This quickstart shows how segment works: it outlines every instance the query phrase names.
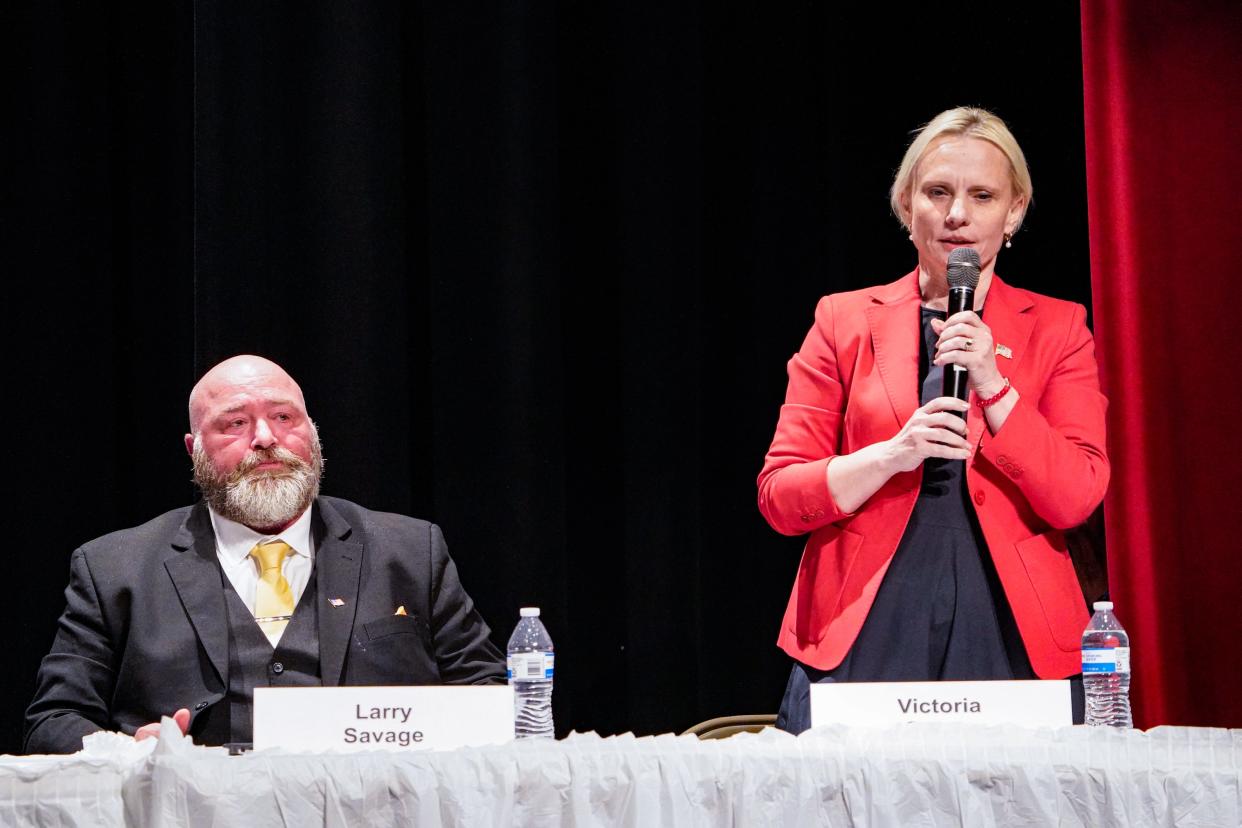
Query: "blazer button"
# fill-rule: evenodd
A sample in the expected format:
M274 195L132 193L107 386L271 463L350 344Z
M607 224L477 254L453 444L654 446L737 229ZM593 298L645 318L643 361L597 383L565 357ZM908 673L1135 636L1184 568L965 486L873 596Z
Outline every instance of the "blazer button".
M805 523L809 523L811 519L809 515L804 514L800 516L801 521Z
M195 711L201 711L208 706L208 702L202 701L195 705Z
M272 663L271 668L272 672L276 674L281 674L285 670L284 666L281 662L277 661Z
M815 519L822 519L824 516L824 512L821 508L815 511Z
M973 497L976 504L982 506L985 502L986 497L984 491L978 491L974 493Z
M1008 465L1008 460L1007 456L1003 455L999 455L997 458L997 462L1002 468Z

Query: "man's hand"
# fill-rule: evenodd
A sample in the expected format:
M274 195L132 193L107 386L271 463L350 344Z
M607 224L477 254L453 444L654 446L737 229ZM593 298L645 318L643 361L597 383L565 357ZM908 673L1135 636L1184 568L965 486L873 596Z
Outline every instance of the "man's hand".
M141 741L148 738L157 737L160 729L160 723L156 722L142 726L135 732L134 737L135 741ZM176 711L172 716L184 736L188 729L190 718L190 710L183 708Z

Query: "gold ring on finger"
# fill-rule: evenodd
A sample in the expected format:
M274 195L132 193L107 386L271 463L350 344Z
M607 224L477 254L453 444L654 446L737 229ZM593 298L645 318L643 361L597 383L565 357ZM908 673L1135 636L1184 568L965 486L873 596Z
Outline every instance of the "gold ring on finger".
M965 338L965 349L969 351L973 350L974 342L973 338Z

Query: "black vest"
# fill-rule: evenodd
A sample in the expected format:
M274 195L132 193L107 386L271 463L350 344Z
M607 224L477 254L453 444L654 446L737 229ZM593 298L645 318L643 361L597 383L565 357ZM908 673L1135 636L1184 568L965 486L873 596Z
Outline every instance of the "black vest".
M221 572L229 629L229 665L228 686L225 698L212 707L209 723L197 740L205 744L220 744L228 742L248 743L252 741L253 723L253 692L255 687L318 686L322 684L319 661L316 575L313 571L295 610L275 649L225 575Z

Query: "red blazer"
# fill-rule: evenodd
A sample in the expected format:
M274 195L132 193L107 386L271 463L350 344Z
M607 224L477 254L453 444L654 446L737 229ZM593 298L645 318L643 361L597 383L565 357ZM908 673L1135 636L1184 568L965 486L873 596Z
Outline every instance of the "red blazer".
M838 666L854 642L906 527L920 489L922 468L894 476L855 513L842 512L828 491L826 469L832 458L894 436L918 407L919 291L917 270L892 284L823 298L801 350L788 363L788 391L758 485L760 510L776 531L790 535L810 532L777 644L797 660L823 671ZM994 276L987 296L984 316L998 346L1007 346L1012 357L997 355L998 366L1022 395L998 434L991 435L979 406L972 406L967 421L972 456L967 462L966 482L989 550L1037 676L1057 679L1080 672L1080 636L1089 618L1062 531L1083 522L1103 498L1110 474L1105 448L1105 399L1099 389L1093 342L1082 306L1011 287Z

